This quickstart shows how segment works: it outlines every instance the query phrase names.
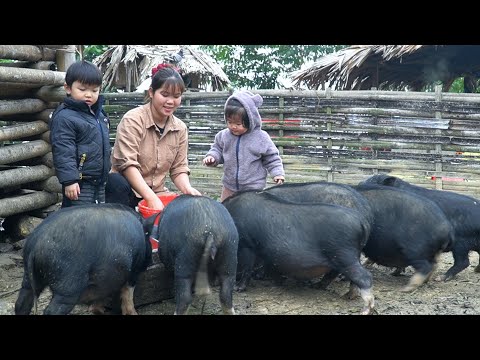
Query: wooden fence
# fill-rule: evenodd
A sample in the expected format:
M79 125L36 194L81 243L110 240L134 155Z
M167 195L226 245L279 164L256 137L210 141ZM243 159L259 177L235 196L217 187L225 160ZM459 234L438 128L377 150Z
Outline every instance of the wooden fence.
M480 197L480 94L464 94L442 93L440 87L433 93L379 91L292 91L256 90L265 99L260 111L265 129L279 148L285 166L287 182L302 182L323 180L349 184L356 184L372 174L388 173L424 187L448 190ZM33 226L22 233L22 222L38 224L45 215L59 207L61 188L53 169L48 127L49 115L65 95L63 88L65 69L74 59L74 45L0 45L0 59L12 59L16 62L0 64L0 236L5 219L17 216L14 228L24 237ZM201 161L213 142L215 134L225 127L223 108L229 92L186 92L176 113L189 127L189 161L192 184L206 195L218 198L221 187L222 167L208 168L201 165ZM114 143L116 126L125 112L143 103L143 94L133 93L104 93L107 100L105 107L112 124L110 142Z
M262 128L268 132L279 149L284 163L287 182L301 182L322 180L350 184L355 184L373 174L386 173L400 177L407 181L427 188L449 190L480 198L480 94L464 94L442 93L440 86L435 93L379 91L290 91L260 90L255 92L263 96L264 102L260 110L263 121ZM222 167L208 168L201 165L201 160L209 149L217 132L225 127L223 108L229 92L186 92L182 99L182 104L175 113L189 126L189 157L192 184L207 195L218 196L221 186ZM116 126L126 111L143 103L143 95L137 93L105 94L107 101L105 108L112 122L111 140L113 144Z

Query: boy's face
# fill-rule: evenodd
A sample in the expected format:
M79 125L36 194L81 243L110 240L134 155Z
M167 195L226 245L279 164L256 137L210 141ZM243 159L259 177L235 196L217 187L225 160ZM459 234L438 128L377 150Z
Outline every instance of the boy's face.
M78 81L74 81L70 88L66 83L64 86L66 93L70 95L73 99L86 102L88 106L92 106L97 102L100 92L100 86L96 85L87 85L82 83Z
M227 125L228 128L233 135L239 136L247 132L249 128L245 128L243 124L242 117L238 114L234 114L226 119Z

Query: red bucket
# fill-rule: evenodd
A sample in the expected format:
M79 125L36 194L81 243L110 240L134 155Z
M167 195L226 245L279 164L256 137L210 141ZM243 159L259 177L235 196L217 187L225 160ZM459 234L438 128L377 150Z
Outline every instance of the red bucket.
M146 206L146 200L142 199L138 204L138 212L144 217L142 218L147 218L156 214L160 213L161 211L154 209L152 209ZM157 195L163 204L165 207L174 199L179 196L179 194L173 193L168 193L162 194ZM154 239L155 238L150 237L150 241L152 246L152 252L158 252L158 240ZM154 229L158 224L160 217L156 217L154 224Z

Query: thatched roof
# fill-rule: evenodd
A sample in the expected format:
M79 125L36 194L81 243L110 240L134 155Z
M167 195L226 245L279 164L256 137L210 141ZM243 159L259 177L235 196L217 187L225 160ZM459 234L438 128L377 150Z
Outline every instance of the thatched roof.
M354 45L323 57L307 68L290 74L293 84L297 86L304 84L311 89L318 89L327 83L336 89L350 89L363 90L372 88L398 90L407 88L411 90L419 90L435 82L441 82L446 92L455 79L462 76L474 78L475 83L480 74L480 46L476 45Z
M195 88L204 88L208 87L212 90L224 90L231 82L218 63L208 54L191 46L185 45L117 45L110 46L106 52L96 58L93 62L99 66L104 73L103 84L104 92L113 87L129 92L134 91L139 85L151 76L151 69L161 63L165 62L165 59L183 48L183 59L179 65L182 76L187 76L191 81L190 87Z

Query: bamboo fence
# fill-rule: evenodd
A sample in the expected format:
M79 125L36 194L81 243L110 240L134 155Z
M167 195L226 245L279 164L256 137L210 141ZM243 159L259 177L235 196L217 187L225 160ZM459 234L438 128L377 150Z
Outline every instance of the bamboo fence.
M318 91L257 90L265 99L260 111L263 121L262 128L268 132L279 149L285 168L287 182L328 181L355 185L372 174L387 173L426 188L454 191L480 198L480 94L463 94L443 93L438 86L436 91L428 93L388 91L333 91L329 89ZM14 59L15 63L0 63L0 231L6 218L17 218L16 224L26 223L28 216L45 217L61 200L61 188L53 168L48 126L49 116L64 96L63 85L65 68L75 59L71 45L0 45L0 59ZM186 123L189 129L189 161L192 185L208 196L218 198L221 190L222 167L213 168L202 166L202 160L213 142L216 133L225 128L223 108L229 92L188 92L182 96L182 104L174 114ZM106 109L111 122L110 140L113 146L117 126L125 112L143 103L144 95L139 93L106 93ZM175 186L169 183L170 190L176 191ZM269 177L268 185L273 185Z
M410 182L427 188L448 190L480 197L480 94L464 94L442 93L438 86L435 93L380 91L373 90L365 91L290 91L260 90L255 92L263 96L264 102L260 110L263 121L262 128L268 132L280 151L283 160L288 182L327 181L349 184L356 184L372 174L385 173L400 177ZM223 117L223 105L230 94L226 92L186 92L182 98L182 103L175 114L186 123L189 129L189 161L192 184L207 195L216 196L220 193L222 169L202 167L201 161L213 142L215 134L226 126ZM111 120L111 140L113 145L116 126L125 112L143 103L143 94L133 93L105 94L107 100L105 108Z

